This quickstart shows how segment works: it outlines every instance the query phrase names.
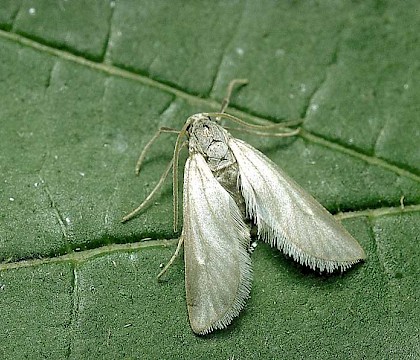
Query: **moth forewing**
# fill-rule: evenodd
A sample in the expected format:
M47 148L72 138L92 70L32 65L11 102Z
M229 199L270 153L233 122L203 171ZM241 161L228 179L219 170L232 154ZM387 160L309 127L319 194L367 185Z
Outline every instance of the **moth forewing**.
M241 212L230 195L219 183L214 176L202 154L193 152L187 160L184 173L183 215L184 219L182 236L184 243L186 298L190 323L194 332L198 334L206 334L215 329L225 328L239 313L245 304L245 300L249 296L251 285L251 269L250 256L247 250L250 243L250 234L249 229L243 221Z
M246 204L247 214L257 224L259 237L291 256L297 261L314 269L331 272L337 269L345 270L353 264L365 258L365 253L359 244L334 217L275 164L260 152L241 140L230 138L229 145L239 165L239 185Z

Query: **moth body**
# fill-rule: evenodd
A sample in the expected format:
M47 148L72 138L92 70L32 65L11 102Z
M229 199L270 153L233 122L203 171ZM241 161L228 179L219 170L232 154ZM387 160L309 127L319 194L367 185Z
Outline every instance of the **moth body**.
M143 209L163 183L173 166L174 215L174 230L176 231L178 215L178 186L177 169L182 137L186 135L188 139L189 156L185 164L183 194L183 229L175 254L158 276L162 275L175 258L183 243L184 247L186 298L191 329L197 334L203 335L227 327L243 308L250 293L252 275L250 254L255 247L251 242L250 223L255 224L258 238L275 247L301 264L321 272L343 271L366 257L363 248L335 218L271 160L247 143L234 137L217 122L221 118L228 119L259 135L267 135L274 127L249 124L224 112L229 102L229 97L235 84L245 84L246 80L233 80L230 85L220 113L201 113L190 116L180 131L162 127L148 143L141 154L136 167L137 173L149 147L162 132L178 133L173 157L155 188L140 206L122 219L126 221ZM290 130L281 136L291 136L298 133Z

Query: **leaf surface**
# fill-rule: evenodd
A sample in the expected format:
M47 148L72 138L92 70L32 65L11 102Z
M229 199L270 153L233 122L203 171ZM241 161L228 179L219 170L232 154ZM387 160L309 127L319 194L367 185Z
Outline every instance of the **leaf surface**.
M420 179L419 64L419 4L413 0L402 3L389 1L215 2L197 1L193 3L134 1L9 1L0 3L0 309L0 359L178 358L215 359L286 358L290 359L383 358L413 359L420 356L419 335L420 312L418 278L420 263ZM175 136L164 134L149 154L138 178L133 167L142 148L161 125L179 129L191 113L218 110L230 79L249 78L249 84L235 91L229 112L251 122L266 123L302 118L301 133L293 138L264 138L235 133L271 158L336 216L363 246L368 256L366 262L341 275L321 276L301 267L262 243L252 255L254 273L253 288L245 309L229 328L200 339L189 328L185 302L182 258L173 263L163 283L155 281L161 265L169 260L179 234L173 233L170 180L146 210L124 225L119 220L140 203L154 187L172 154Z

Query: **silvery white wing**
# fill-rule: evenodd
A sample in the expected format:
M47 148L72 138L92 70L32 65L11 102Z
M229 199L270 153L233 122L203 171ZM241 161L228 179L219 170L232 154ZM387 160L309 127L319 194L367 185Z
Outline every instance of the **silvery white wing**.
M336 269L345 270L353 264L365 258L365 253L359 244L334 217L275 164L260 152L241 140L230 138L229 145L239 165L239 185L246 204L247 214L257 224L259 236L300 263L306 265L315 270L332 272Z
M251 270L250 257L247 250L250 243L250 235L249 230L243 220L239 208L229 194L214 177L203 156L198 153L192 153L186 162L184 176L184 189L183 212L184 223L182 234L184 245L186 297L190 323L194 333L205 334L215 329L220 329L226 327L245 305L245 301L249 294L251 286Z

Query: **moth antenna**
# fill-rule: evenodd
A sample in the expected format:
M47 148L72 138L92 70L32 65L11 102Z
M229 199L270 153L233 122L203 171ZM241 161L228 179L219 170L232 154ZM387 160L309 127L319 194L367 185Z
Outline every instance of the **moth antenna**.
M235 128L223 127L227 130L231 131L235 131L249 133L259 136L264 137L290 137L295 136L299 133L301 129L299 128L291 130L289 128L290 131L277 133L269 133L258 131L252 129L240 128Z
M175 145L174 149L173 160L173 202L174 228L174 232L177 232L178 226L178 201L179 203L178 196L179 191L178 188L178 177L179 155L180 151L186 143L181 143L182 138L187 135L187 129L191 122L187 121L179 132Z
M244 128L240 129L235 128L235 130L238 130L255 134L261 136L271 136L282 137L293 136L299 133L300 129L293 129L284 128L285 133L278 133L274 134L264 133L264 131L269 131L276 127L284 127L284 124L273 124L265 125L253 124L245 121L235 116L225 113L218 113L215 112L211 113L203 113L204 116L213 117L220 120L222 117L238 124Z

